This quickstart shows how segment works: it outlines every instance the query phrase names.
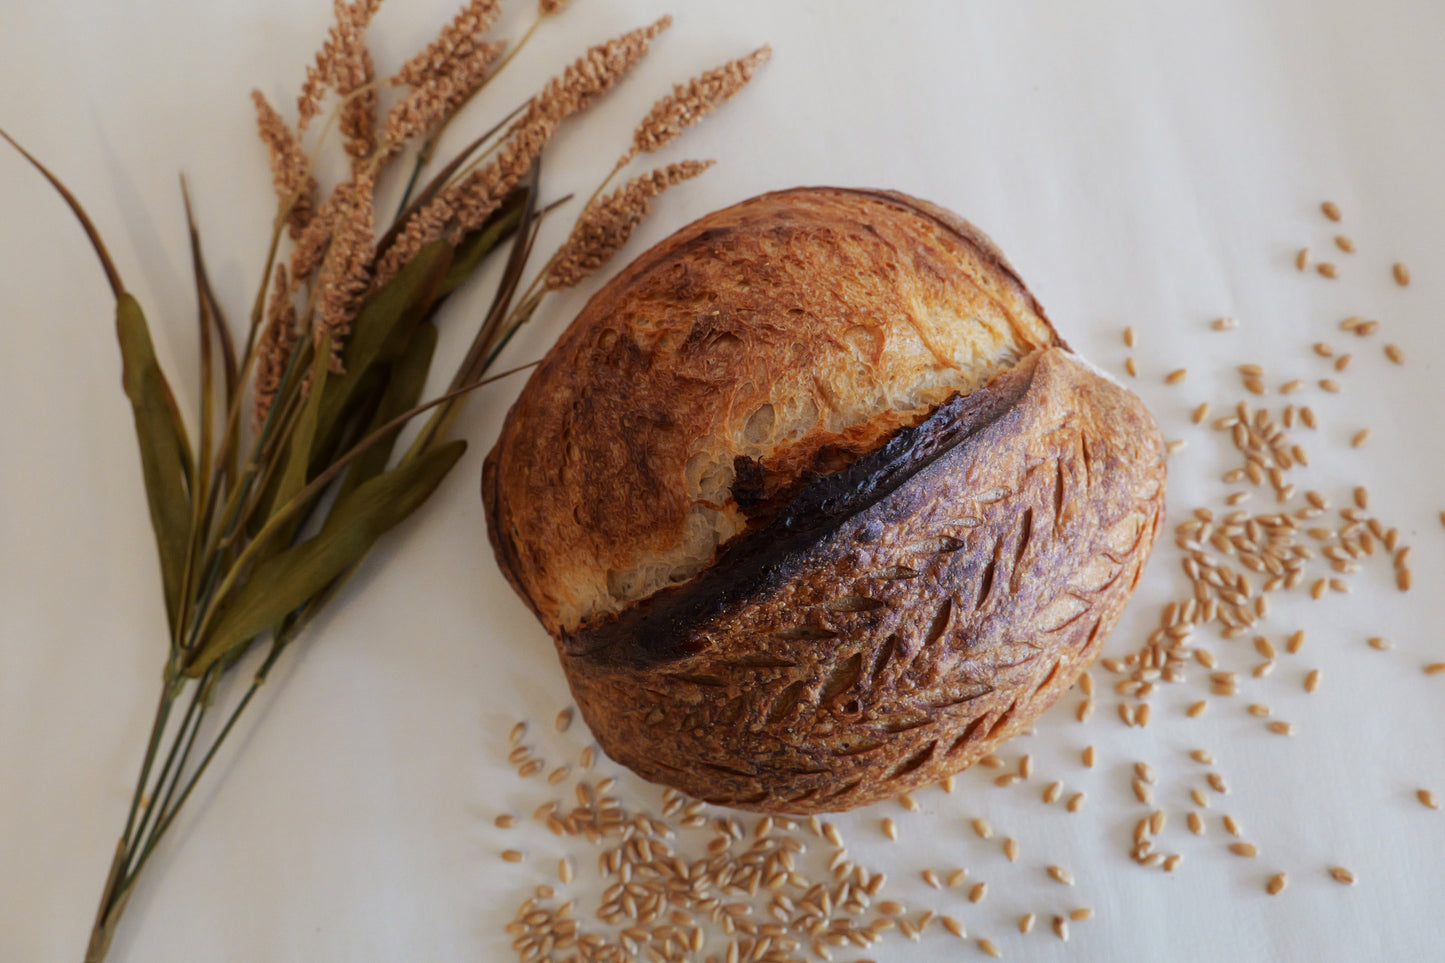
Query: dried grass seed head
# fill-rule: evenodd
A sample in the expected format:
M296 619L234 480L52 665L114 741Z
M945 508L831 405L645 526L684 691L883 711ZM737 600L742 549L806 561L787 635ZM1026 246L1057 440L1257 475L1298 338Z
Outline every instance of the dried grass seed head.
M660 149L743 89L751 79L758 67L771 58L771 46L764 45L743 58L737 59L693 78L685 85L675 85L671 94L658 100L635 130L631 148L618 164L624 164L640 153L651 153Z
M353 4L341 0L333 0L335 19L321 48L315 56L314 64L307 68L307 74L298 97L298 132L304 132L311 121L320 112L320 102L328 89L336 89L342 96L361 87L354 78L365 73L369 62L369 53L363 57L358 51L364 51L363 34L380 5L381 0L357 0Z
M621 188L589 205L579 217L569 237L547 267L544 283L549 291L572 287L600 268L626 243L633 231L650 210L651 201L670 187L697 176L712 165L713 161L686 161L665 166L635 178Z
M443 27L434 41L407 61L390 79L390 83L419 87L438 77L451 75L459 65L469 60L485 46L483 38L495 23L501 11L500 0L472 0L460 8L451 21Z
M259 90L253 89L251 96L256 109L259 135L268 150L274 188L280 204L287 209L287 224L291 239L296 240L315 214L317 182L311 172L309 159L280 115Z

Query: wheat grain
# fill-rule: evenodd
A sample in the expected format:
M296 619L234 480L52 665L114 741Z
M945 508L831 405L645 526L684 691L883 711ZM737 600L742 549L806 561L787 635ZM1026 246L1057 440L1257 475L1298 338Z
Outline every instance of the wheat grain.
M1356 252L1356 246L1354 241L1346 235L1341 234L1335 236L1334 242L1341 251L1352 254Z
M1295 259L1295 265L1298 271L1303 272L1309 266L1309 247L1303 247L1297 253Z
M1338 222L1342 220L1342 214L1338 206L1334 203L1330 201L1326 201L1321 204L1321 209L1325 216L1332 221Z
M1329 869L1329 873L1334 880L1345 885L1353 885L1356 881L1355 875L1347 868L1340 866L1336 866Z
M1321 262L1316 268L1317 272L1322 276L1329 279L1335 279L1339 276L1337 266L1329 262Z
M1400 262L1396 262L1392 267L1392 274L1395 281L1399 286L1404 287L1410 285L1411 276L1409 270L1406 265Z

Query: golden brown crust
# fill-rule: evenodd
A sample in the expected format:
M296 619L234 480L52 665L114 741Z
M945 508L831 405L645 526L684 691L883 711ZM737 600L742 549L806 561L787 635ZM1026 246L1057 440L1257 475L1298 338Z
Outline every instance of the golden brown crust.
M807 475L835 470L922 416L959 386L973 389L1032 349L1061 344L1041 310L992 243L964 220L925 202L890 192L803 188L755 197L691 224L640 257L595 295L534 374L509 416L485 471L491 535L509 578L551 633L571 632L657 588L645 577L648 564L682 581L711 564L715 547L766 516ZM757 438L752 415L765 415Z
M640 774L707 800L747 808L805 813L843 809L886 798L958 771L1031 722L1092 662L1136 583L1162 518L1165 474L1163 440L1141 401L1070 354L1001 252L971 224L931 204L889 192L810 188L762 196L704 218L645 253L591 300L524 389L484 467L482 488L490 538L505 576L552 634L578 705L605 751ZM578 587L681 543L697 499L684 490L688 464L702 455L730 460L726 511L740 526L690 577L609 610L577 607ZM896 391L911 378L930 382L927 405L877 411L837 431L815 430L732 457L737 426L764 401ZM972 358L986 375L949 397L948 381L906 352L863 354L838 333L856 316L887 344L913 343L944 359ZM827 373L859 371L841 390ZM798 385L810 371L825 385Z
M1000 378L1028 376L1028 389L1005 412L829 535L779 564L783 576L687 627L697 653L662 661L559 653L582 712L606 753L644 776L710 801L763 810L806 813L844 809L895 796L967 766L1045 711L1094 658L1136 583L1163 516L1164 448L1153 420L1138 398L1058 349L1049 349Z

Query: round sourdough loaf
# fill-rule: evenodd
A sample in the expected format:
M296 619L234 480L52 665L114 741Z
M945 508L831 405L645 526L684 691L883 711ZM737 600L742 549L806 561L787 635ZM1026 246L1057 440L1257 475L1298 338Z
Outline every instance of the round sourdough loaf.
M579 708L607 754L640 774L714 803L795 813L841 810L892 796L962 769L1029 724L1092 662L1135 585L1162 518L1165 452L1157 426L1138 398L1073 356L995 245L969 223L938 207L894 192L805 187L763 195L700 219L642 255L593 297L530 378L485 463L482 487L490 538L503 573L552 636Z

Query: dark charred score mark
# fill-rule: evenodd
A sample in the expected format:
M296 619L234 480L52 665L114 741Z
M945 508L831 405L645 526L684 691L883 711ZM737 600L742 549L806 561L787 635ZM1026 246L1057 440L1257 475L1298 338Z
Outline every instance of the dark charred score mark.
M988 713L984 712L972 720L950 746L946 754L951 755L973 743L978 737L988 717Z
M936 688L920 697L919 701L932 709L945 709L964 704L985 696L995 691L993 686L984 685L971 689L964 688L957 685Z
M896 633L889 636L880 647L871 670L870 676L873 685L877 685L880 677L895 653L898 645L898 637Z
M831 790L828 794L828 798L836 798L850 793L859 787L863 780L860 778L849 782L835 789ZM795 797L795 802L806 797Z
M889 733L903 733L927 725L932 721L927 716L907 715L899 715L897 716L885 717L874 720L875 727Z
M820 788L816 786L798 794L780 799L783 804L788 804L797 803L809 800L817 796Z
M945 635L952 615L953 606L951 598L945 598L936 613L927 631L920 647L920 651L929 647Z
M1022 563L1032 536L1033 524L1033 509L1031 505L1023 513L1020 532L1015 550L1015 556L1010 581L1010 592L1017 594L1022 578L1026 573Z
M723 773L748 779L755 779L757 774L728 766L719 763L709 762L704 760L700 763L703 768Z
M1081 457L1080 462L1083 474L1083 486L1086 490L1092 485L1091 478L1091 456L1085 431L1079 431L1079 440Z
M891 779L900 778L919 769L931 759L938 745L937 740L933 740L924 747L910 756L901 763L885 779Z
M868 577L883 580L898 580L915 578L920 574L917 570L903 566L890 566L871 573Z
M862 653L856 652L844 660L836 664L823 686L819 698L820 703L828 705L854 686L861 674L862 666Z
M806 696L807 683L801 679L790 684L778 695L768 713L766 720L768 724L776 724L793 712Z
M845 596L825 602L818 607L826 611L839 612L868 612L887 607L887 603L881 600L864 596Z
M1054 532L1056 539L1059 535L1063 522L1066 493L1066 482L1062 458L1055 459L1056 474L1054 494Z
M840 634L822 626L808 625L800 625L781 630L773 634L773 638L790 641L795 640L823 640L836 638Z
M1003 548L1003 540L999 539L995 544L993 553L983 572L980 584L979 594L974 606L975 610L981 610L987 601L993 586L997 567L1000 560Z
M879 742L867 742L858 744L854 746L837 750L834 754L838 756L845 757L860 756L877 750L887 744L881 741Z
M1013 713L1017 707L1017 700L1014 700L995 720L991 725L985 735L985 739L990 739L998 735L1007 724L1011 721Z
M741 668L752 669L765 669L794 668L798 664L794 661L764 653L750 653L737 656L729 660L728 664Z
M724 687L728 685L728 681L719 676L703 674L675 673L669 673L668 677L677 681L698 686L711 687Z

